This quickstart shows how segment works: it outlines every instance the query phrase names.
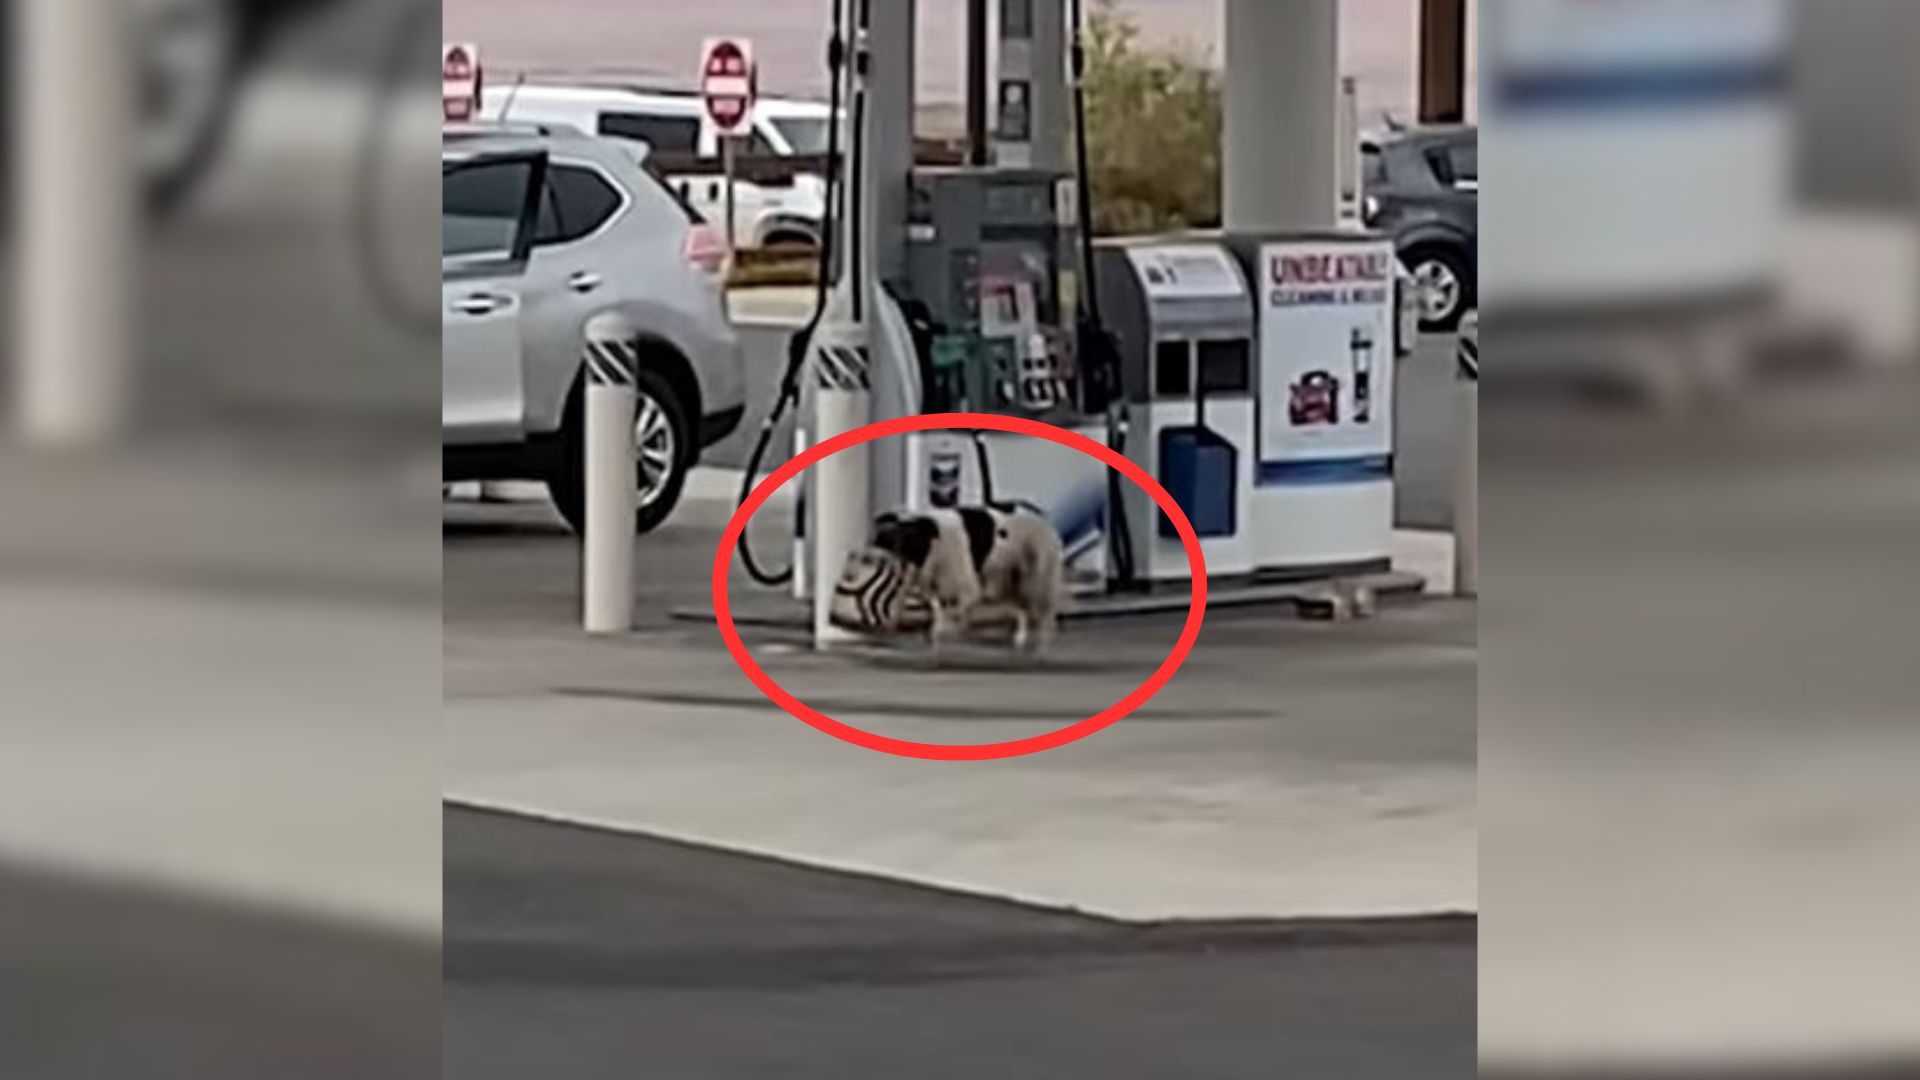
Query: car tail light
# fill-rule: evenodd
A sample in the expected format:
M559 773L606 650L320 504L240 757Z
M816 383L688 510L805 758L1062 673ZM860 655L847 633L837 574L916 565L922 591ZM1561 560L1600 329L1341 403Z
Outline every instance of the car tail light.
M712 226L703 223L689 226L684 243L684 255L688 262L710 277L719 278L727 271L728 256L727 246L720 232Z

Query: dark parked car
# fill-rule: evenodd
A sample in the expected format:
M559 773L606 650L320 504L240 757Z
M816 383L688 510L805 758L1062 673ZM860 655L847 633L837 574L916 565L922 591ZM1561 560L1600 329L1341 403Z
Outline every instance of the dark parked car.
M1401 131L1363 141L1364 219L1368 226L1393 236L1400 257L1421 289L1421 324L1424 329L1451 330L1477 302L1477 129L1470 127L1439 127Z

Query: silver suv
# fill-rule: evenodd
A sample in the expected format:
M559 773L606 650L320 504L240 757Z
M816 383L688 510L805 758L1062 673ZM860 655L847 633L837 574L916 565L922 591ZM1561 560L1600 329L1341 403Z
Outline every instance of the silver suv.
M741 349L721 307L721 245L704 223L646 169L633 144L555 127L458 129L442 136L443 452L445 480L531 479L544 481L558 510L577 531L583 523L582 354L587 321L611 314L622 324L641 357L635 425L638 465L637 529L647 531L667 518L701 449L733 432L745 412Z

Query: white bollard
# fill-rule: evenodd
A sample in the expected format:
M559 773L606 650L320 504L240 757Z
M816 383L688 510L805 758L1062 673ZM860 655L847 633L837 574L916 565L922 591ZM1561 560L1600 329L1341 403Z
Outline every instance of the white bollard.
M12 219L22 238L17 296L16 379L18 422L27 441L50 446L99 444L121 430L128 406L133 349L130 315L137 258L138 168L130 149L135 90L129 6L117 0L34 0L16 7L19 39L7 44L18 72L12 157L20 170Z
M811 583L814 641L817 650L860 640L859 634L834 625L830 616L837 582L847 558L865 544L870 526L870 443L829 455L811 468L815 478L808 510L807 532L812 554ZM871 406L869 353L858 324L843 324L831 335L823 325L810 359L815 380L810 436L815 445L868 424Z
M1461 325L1456 376L1456 391L1459 396L1462 444L1454 510L1455 548L1454 552L1455 596L1477 598L1478 536L1478 398L1479 362L1477 313L1470 313Z
M794 481L795 489L791 586L794 600L804 602L810 601L810 549L808 538L810 525L807 519L814 501L812 493L813 476L809 470ZM792 455L797 458L808 448L809 441L805 427L806 417L811 416L812 396L807 395L804 415L796 419L793 435Z
M633 627L635 526L637 474L635 436L637 353L626 340L595 337L590 329L586 353L587 381L584 406L585 527L583 541L583 625L586 632L600 634L625 633Z

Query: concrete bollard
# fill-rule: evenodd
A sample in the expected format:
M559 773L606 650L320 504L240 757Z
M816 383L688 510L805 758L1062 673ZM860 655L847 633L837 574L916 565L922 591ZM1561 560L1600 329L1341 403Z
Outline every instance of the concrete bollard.
M1454 560L1455 596L1477 598L1478 534L1478 445L1479 319L1477 313L1469 313L1461 324L1457 356L1456 385L1460 406L1461 448L1454 511Z
M870 524L870 444L863 444L830 455L812 466L814 476L806 526L812 561L810 572L814 643L817 650L861 640L861 636L838 625L831 619L835 587L847 558L865 545ZM815 445L868 424L872 400L869 353L862 327L856 323L829 323L817 335L810 362L815 380L810 436Z
M584 406L585 529L583 538L582 613L584 630L598 635L629 632L633 625L635 528L637 472L635 438L637 352L622 334L597 335L590 326L585 358L587 378Z

